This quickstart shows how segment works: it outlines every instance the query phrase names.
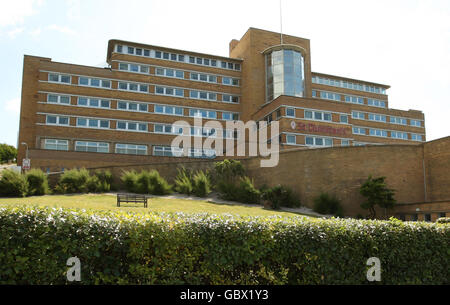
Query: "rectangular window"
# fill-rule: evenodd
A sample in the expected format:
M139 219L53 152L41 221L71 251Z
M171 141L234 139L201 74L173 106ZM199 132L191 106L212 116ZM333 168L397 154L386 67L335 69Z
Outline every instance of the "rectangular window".
M47 139L46 139L44 143L44 149L51 150L59 150L68 151L68 140Z
M366 135L366 129L364 128L357 127L353 127L353 134Z
M76 141L75 144L75 151L87 152L108 153L109 151L109 144L104 142L98 142L80 141Z
M365 118L365 114L363 112L353 111L352 112L352 118L355 119L359 119L364 120Z
M416 141L422 141L422 135L418 134L415 134L411 133L411 140Z
M78 118L77 119L76 126L81 127L97 128L108 129L109 127L109 120L104 120L89 118L84 118L80 117Z
M51 125L61 125L68 126L69 124L69 117L64 116L50 115L46 115L46 124Z
M296 136L294 135L287 135L286 138L286 143L289 144L296 144Z
M117 108L118 109L123 110L134 111L143 112L147 112L148 108L148 104L130 102L120 101L118 101Z
M155 105L154 110L155 113L157 113L169 115L183 115L183 114L184 111L182 107L169 106L159 105Z
M348 140L341 140L341 146L349 146L350 145L350 141Z
M343 123L348 123L348 116L346 115L340 115L340 122Z
M71 77L70 75L66 75L51 73L49 73L48 77L48 81L51 82L55 82L59 83L70 84L71 82Z
M286 108L286 116L291 117L295 117L295 108Z
M117 125L116 129L122 130L135 131L141 132L145 132L148 130L148 126L146 123L142 123L123 121L117 121Z
M410 119L410 125L413 126L417 127L421 127L421 121L419 120Z
M115 145L115 153L120 154L124 154L143 155L147 155L147 146L145 145L124 144L122 144L118 143L118 144Z
M53 103L64 104L69 105L70 103L70 96L61 95L57 95L49 94L47 96L47 102L49 103Z

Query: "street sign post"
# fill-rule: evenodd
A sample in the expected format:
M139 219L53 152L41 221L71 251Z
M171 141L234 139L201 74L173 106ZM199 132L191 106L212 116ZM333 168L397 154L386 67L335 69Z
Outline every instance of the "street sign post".
M22 169L25 170L29 170L31 168L31 164L30 159L23 159L22 165Z

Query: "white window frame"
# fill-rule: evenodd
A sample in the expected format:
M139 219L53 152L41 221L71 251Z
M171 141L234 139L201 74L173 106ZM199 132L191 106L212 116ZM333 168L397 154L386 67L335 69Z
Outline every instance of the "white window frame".
M48 82L54 83L65 84L71 84L72 82L72 76L67 74L51 73L49 73L48 76ZM51 80L51 76L58 76L58 81ZM67 82L63 82L62 79L64 77L68 77L69 79L69 81Z
M120 143L116 143L114 152L117 154L121 154L138 155L147 155L148 153L148 149L147 145L130 144ZM142 154L138 153L140 151L144 151L146 152ZM120 149L125 150L125 152L119 152ZM132 152L135 151L135 153Z
M46 115L46 121L45 119L46 125L63 126L70 126L70 118L69 116L53 115ZM49 123L48 121L48 117L56 117L56 123ZM60 123L61 118L67 118L67 124L64 124Z
M83 141L75 141L74 146L74 151L81 152L85 152L104 153L109 153L109 143L103 142ZM88 148L91 147L91 148L95 147L95 151L89 151ZM84 150L78 150L77 147L83 147L86 149ZM99 151L103 148L107 148L102 151ZM85 144L86 145L81 145L81 143Z
M71 96L69 95L62 95L49 93L48 95L47 93L47 103L53 104L70 105L71 103ZM67 97L69 99L68 103L65 103L61 102L61 100L63 97ZM57 101L55 102L50 101L50 96L53 96L57 98Z
M110 120L95 118L77 117L76 120L76 126L80 128L85 128L102 129L109 129L110 127ZM97 126L91 126L90 123L91 120L96 120L97 122ZM102 120L104 123L105 121L108 122L108 127L102 127L101 124ZM79 124L79 120L82 119L86 120L86 125Z
M69 149L69 145L68 140L52 139L45 139L44 142L44 149L49 150L53 150L68 151ZM46 145L55 145L55 148L50 148ZM60 149L60 147L64 147L66 149ZM53 143L48 143L50 142L55 142Z

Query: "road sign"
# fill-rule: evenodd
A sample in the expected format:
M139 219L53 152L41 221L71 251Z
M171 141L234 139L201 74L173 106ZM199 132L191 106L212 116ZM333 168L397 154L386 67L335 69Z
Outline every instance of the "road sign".
M31 164L30 159L23 159L22 165L22 169L25 170L29 170L31 168Z

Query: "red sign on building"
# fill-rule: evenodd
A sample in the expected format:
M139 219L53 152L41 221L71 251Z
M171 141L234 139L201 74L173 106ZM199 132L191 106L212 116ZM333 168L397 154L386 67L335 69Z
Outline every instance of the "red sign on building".
M323 125L319 125L312 123L308 123L296 122L292 121L291 124L292 129L293 129L304 132L324 133L339 136L346 136L347 134L348 129L346 128L338 128L330 126Z

